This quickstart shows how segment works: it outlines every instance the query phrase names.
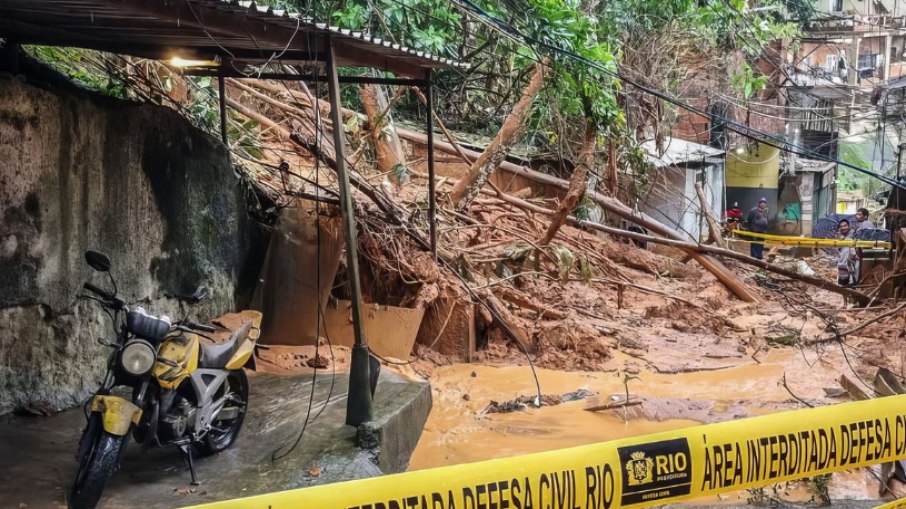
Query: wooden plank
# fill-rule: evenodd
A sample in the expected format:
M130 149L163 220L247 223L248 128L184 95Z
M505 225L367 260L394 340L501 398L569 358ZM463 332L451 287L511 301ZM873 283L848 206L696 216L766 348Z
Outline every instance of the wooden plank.
M876 381L880 380L889 388L892 393L891 395L902 394L906 394L906 388L897 377L888 368L880 368L876 375Z
M870 395L855 382L844 374L842 374L839 381L840 385L856 400L865 400L872 399L873 395Z
M409 358L425 313L424 309L405 308L368 303L363 306L363 326L370 350L383 357L405 360ZM326 332L332 344L351 348L355 344L353 326L351 318L351 302L347 300L339 300L336 307L329 305L325 311L322 330Z

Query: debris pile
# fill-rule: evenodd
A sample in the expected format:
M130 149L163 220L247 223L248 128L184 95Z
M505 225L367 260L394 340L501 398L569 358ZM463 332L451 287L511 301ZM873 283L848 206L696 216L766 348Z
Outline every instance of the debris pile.
M554 394L543 394L540 398L537 396L520 396L514 399L502 402L492 401L478 414L482 415L496 413L508 413L518 411L523 411L529 407L553 406L569 402L577 401L596 396L598 393L583 389L578 390L560 395Z
M473 360L523 363L528 357L545 368L580 370L637 369L632 362L615 359L617 352L659 372L672 373L729 366L736 358L759 354L758 331L734 320L741 314L769 315L789 310L792 298L800 308L833 308L833 292L862 294L838 287L789 261L786 267L754 261L730 250L682 242L653 219L640 218L670 245L656 250L640 249L626 231L606 225L634 213L616 199L593 193L593 201L604 210L604 223L589 223L570 217L548 244L552 213L559 207L557 198L535 198L520 191L512 195L488 181L465 207L455 207L449 197L460 181L452 176L438 178L437 259L428 251L427 178L412 161L405 161L406 172L388 175L379 168L391 152L375 151L386 125L375 131L369 115L344 109L343 117L352 152L348 159L358 204L359 248L366 301L425 310L425 319L414 350L433 364L461 359L468 350ZM278 209L289 197L319 200L324 214L332 214L337 193L333 169L335 158L327 105L301 84L274 84L262 80L228 81L232 111L261 125L259 159L246 154L239 164L262 202ZM773 337L773 344L793 344L799 336L784 334ZM449 140L462 163L473 162L451 136ZM701 251L729 256L732 260L723 265ZM475 345L461 344L472 328ZM566 189L550 178L558 194ZM805 321L821 321L813 312Z

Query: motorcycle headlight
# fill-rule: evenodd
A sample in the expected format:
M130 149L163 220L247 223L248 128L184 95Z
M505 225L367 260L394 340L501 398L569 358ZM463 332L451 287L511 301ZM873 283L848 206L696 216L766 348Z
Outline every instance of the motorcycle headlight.
M138 376L148 373L152 368L156 359L156 353L152 345L146 341L138 340L133 340L126 344L121 353L120 360L122 368L131 375Z

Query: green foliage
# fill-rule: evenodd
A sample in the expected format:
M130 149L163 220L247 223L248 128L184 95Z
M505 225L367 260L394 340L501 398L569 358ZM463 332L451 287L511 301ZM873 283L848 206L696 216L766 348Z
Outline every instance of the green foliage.
M209 132L215 132L219 127L219 106L215 101L195 100L189 102L186 106L190 117L196 124ZM211 95L216 93L216 86L211 77L186 77L187 80L193 82L199 91L203 92L207 91L207 95Z
M127 89L121 80L109 74L103 74L97 71L88 63L89 51L72 48L45 46L26 46L25 48L28 53L47 64L57 71L66 76L82 87L114 97L122 99L127 98Z
M745 99L748 100L752 98L754 94L764 89L768 81L768 77L763 75L756 76L749 63L743 62L741 69L733 77L732 82L742 93Z
M349 0L334 6L323 3L318 4L322 7L326 6L325 13L313 8L315 19L329 19L331 23L344 28L368 31L383 38L393 40L403 45L439 55L451 57L456 56L461 16L447 0Z
M603 70L579 60L556 54L551 55L551 65L559 79L549 80L555 82L559 109L564 115L589 118L602 131L611 127L621 126L625 120L617 101L618 83L612 76L617 73L616 59L610 42L606 38L596 17L584 13L578 0L526 0L524 28L533 39L544 44L581 57L601 66Z
M359 28L366 24L369 14L364 5L357 3L348 3L342 8L336 11L331 14L331 21L337 24L341 27L348 28Z

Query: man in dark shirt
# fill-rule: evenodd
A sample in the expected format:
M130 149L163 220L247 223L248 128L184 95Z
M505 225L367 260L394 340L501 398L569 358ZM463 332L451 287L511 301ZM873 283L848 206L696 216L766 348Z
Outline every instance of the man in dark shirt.
M744 226L747 230L758 233L766 233L769 224L767 202L766 198L762 197L759 201L756 207L752 208L748 213L744 222ZM752 257L760 260L763 259L764 241L760 239L754 239L750 245L750 254Z

